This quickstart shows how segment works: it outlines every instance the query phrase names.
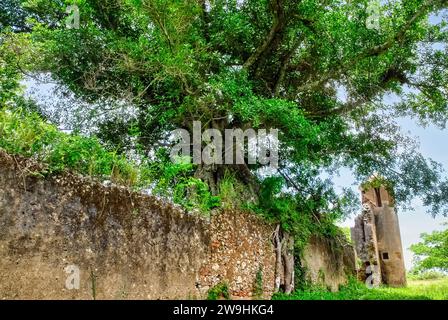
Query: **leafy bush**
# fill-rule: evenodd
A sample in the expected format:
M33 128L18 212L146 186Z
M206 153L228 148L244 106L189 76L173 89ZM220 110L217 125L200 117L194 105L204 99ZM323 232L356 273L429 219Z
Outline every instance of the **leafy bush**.
M269 177L264 180L261 185L259 201L257 205L249 205L249 208L256 212L272 223L280 224L282 230L292 235L295 241L295 246L296 256L298 258L312 235L319 236L330 239L334 239L337 237L343 238L343 234L340 228L335 225L335 221L339 218L338 212L332 212L326 208L328 200L324 198L314 199L311 197L305 197L300 194L290 194L283 191L285 182L283 178L277 177Z
M26 112L20 109L14 110L0 109L0 147L9 153L33 158L48 165L48 173L56 173L68 169L84 174L104 178L110 178L112 181L134 187L139 181L139 168L123 156L104 149L96 138L63 133L54 126L43 121L38 114Z
M353 241L351 237L351 232L350 227L339 227L344 237L347 242L353 244Z
M235 176L235 174L228 171L225 171L223 178L219 182L219 196L221 200L222 207L227 208L240 208L244 206L244 202L251 198L250 192L247 191L247 186L244 186Z
M426 270L428 271L418 272L410 272L407 276L408 279L415 280L433 280L440 279L448 277L448 275L444 273L438 271L432 270Z
M153 193L172 199L176 203L181 205L185 208L189 210L196 208L203 212L207 212L212 209L220 206L220 197L212 195L207 184L201 180L194 177L195 165L189 162L188 159L180 159L175 163L172 162L166 149L159 149L155 157L158 160L149 163L146 173L154 183Z
M227 283L219 283L208 291L208 295L207 300L214 300L223 299L230 300L230 296L228 287Z

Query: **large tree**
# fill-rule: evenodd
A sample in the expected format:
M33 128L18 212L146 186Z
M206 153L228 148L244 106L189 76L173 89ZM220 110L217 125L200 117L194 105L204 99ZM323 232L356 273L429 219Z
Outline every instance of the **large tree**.
M443 15L448 4L447 0L411 0L382 2L378 16L368 0L90 0L75 1L80 9L80 28L67 29L61 17L72 1L52 0L8 0L2 3L1 26L26 38L34 55L33 62L26 65L29 72L48 72L63 86L85 102L99 106L101 116L127 103L137 110L135 117L125 121L118 113L101 120L97 134L106 142L125 149L130 132L136 138L139 146L149 152L166 142L169 132L180 127L192 131L193 120L201 121L204 128L278 128L280 132L280 160L278 175L284 178L298 200L300 210L309 210L314 217L340 207L342 201L328 202L335 197L325 181L318 180L323 168L331 172L348 166L361 180L378 171L395 191L396 202L406 204L413 196L420 196L433 214L447 214L448 184L442 179L440 165L419 155L415 142L403 135L394 119L399 116L411 116L423 123L432 123L444 128L448 117L448 60L447 47L448 33ZM198 165L195 175L207 183L214 194L226 172L233 171L240 181L255 193L273 196L271 190L282 191L271 179L261 189L254 173L263 165ZM276 212L283 211L266 201L266 209ZM374 28L370 22L378 18ZM276 220L283 222L280 212ZM430 20L430 15L441 15Z

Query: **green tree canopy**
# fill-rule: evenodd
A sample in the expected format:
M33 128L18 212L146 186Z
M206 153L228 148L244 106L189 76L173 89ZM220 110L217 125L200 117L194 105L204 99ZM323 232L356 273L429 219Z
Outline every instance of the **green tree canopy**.
M1 28L16 33L16 40L26 38L33 55L33 63L25 68L31 72L50 72L53 78L83 101L100 104L103 113L125 102L137 108L137 117L124 121L118 116L101 121L98 134L106 142L122 148L131 133L140 147L147 151L157 148L171 130L177 128L192 129L193 120L201 120L204 128L280 128L280 173L303 199L314 199L305 191L311 184L307 178L316 179L324 169L332 172L343 166L351 168L361 180L378 171L394 185L396 201L405 204L414 196L420 196L433 214L447 213L448 183L443 180L440 166L420 155L414 142L403 135L394 119L398 116L411 116L424 123L432 123L444 128L447 120L448 76L447 31L445 19L430 22L428 16L444 13L448 5L447 0L382 1L378 29L367 28L368 0L174 0L75 0L80 10L81 25L79 29L66 29L64 20L66 7L73 1L52 0L2 1ZM215 166L206 170L198 167L199 176L209 184L215 184L231 166ZM245 184L251 184L253 174L261 165L246 166L234 170ZM386 103L384 98L394 96L394 103Z

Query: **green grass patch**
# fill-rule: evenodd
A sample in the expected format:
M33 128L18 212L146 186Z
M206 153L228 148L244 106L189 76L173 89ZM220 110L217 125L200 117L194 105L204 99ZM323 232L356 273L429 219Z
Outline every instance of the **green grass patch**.
M277 294L273 296L273 300L448 300L448 278L442 278L433 280L409 280L407 287L401 288L382 287L374 288L369 288L365 285L353 279L346 285L341 287L338 292L331 292L323 288L315 287L311 287L303 290L297 291L288 296L283 294Z

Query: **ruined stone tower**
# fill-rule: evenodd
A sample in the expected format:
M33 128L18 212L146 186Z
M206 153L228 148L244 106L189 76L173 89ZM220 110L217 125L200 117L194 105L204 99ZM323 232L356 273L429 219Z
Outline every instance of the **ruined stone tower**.
M397 287L406 285L406 276L401 239L398 217L394 208L394 200L384 186L372 187L361 188L363 209L362 213L355 218L355 225L351 230L357 256L361 262L358 272L359 277L364 281L370 276L372 285L382 283L391 286Z

